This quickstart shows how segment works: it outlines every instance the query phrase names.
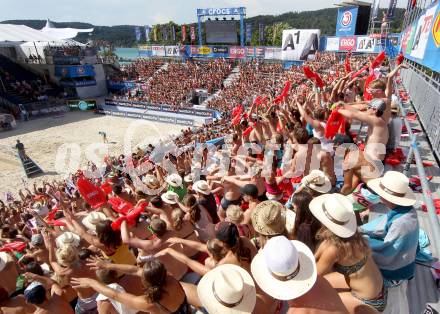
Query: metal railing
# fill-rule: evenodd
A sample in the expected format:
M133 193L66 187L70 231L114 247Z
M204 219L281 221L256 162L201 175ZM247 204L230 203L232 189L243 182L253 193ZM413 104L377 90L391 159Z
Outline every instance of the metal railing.
M401 73L402 82L406 90L411 96L411 102L418 115L433 150L434 154L439 161L440 159L440 79L433 71L431 76L426 75L417 65L411 62L407 62L409 69L402 70Z
M405 165L404 166L404 174L408 175L409 170L413 160L415 160L417 173L420 180L423 193L423 197L427 210L429 218L429 224L434 241L430 242L435 245L436 251L440 255L440 223L436 211L432 196L432 194L426 175L418 145L417 137L412 131L409 121L405 118L407 114L407 107L413 105L413 109L416 106L410 101L408 101L407 106L404 106L400 98L396 105L398 105L402 114L404 123L408 133L410 141L410 147ZM418 92L413 88L411 81L407 82L409 88L414 90L415 94ZM394 82L395 90L401 89L396 82ZM406 71L412 71L409 69L401 72L401 77L404 76ZM425 91L429 84L424 79ZM404 86L410 95L413 99L413 94ZM440 95L437 95L437 102L438 100ZM436 93L440 93L438 89ZM440 108L436 109L440 112ZM436 123L439 123L438 118ZM417 83L421 85L421 82Z

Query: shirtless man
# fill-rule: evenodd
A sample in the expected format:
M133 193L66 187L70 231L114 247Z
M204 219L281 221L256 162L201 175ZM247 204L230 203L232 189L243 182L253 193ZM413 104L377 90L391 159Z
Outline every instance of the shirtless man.
M387 81L377 80L373 81L369 86L367 90L372 96L372 100L366 107L362 105L356 108L356 106L344 105L338 112L347 118L360 121L368 125L368 135L366 145L366 149L367 159L372 161L377 160L383 160L385 156L385 145L387 144L389 136L388 125L391 115L391 98L392 94L393 78L401 67L405 68L408 66L401 64L387 75Z
M0 285L0 314L20 314L35 313L35 307L31 304L26 303L26 301L23 295L19 295L13 298L9 298L5 289Z

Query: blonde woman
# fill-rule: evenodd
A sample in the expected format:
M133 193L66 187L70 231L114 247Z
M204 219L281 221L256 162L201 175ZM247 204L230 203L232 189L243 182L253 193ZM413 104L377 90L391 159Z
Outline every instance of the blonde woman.
M369 246L357 229L356 219L351 202L342 194L326 194L313 199L310 203L309 207L312 213L323 225L317 235L321 242L315 253L318 275L325 275L327 279L335 289L343 289L347 291L338 293L350 313L354 313L362 307L372 313L382 312L385 308L387 299L387 293L384 287L382 276L372 257Z

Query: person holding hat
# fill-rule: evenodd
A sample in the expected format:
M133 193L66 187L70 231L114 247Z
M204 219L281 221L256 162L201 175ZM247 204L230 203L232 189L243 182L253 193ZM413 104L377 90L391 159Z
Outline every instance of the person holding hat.
M310 211L324 225L316 236L321 242L315 253L318 274L323 275L330 274L325 278L336 288L349 289L349 292L340 293L341 298L350 313L355 313L358 306L367 305L380 312L384 311L387 300L387 291L384 286L382 277L379 270L372 257L368 244L357 230L356 217L351 203L346 196L339 194L326 194L313 199L309 205ZM337 273L331 273L333 269Z
M210 217L211 222L215 224L220 221L217 211L217 204L213 193L210 186L207 181L203 180L199 180L194 183L192 187L196 194L197 203L205 209L208 213Z
M372 180L367 183L368 187L380 196L381 201L389 211L385 214L380 216L361 227L361 231L367 238L372 251L373 257L381 272L387 285L392 288L400 289L402 294L406 296L406 289L408 281L415 275L415 260L419 236L419 226L416 209L413 207L416 202L416 198L409 185L409 180L404 174L394 171L388 171L380 178ZM404 307L408 310L407 303Z
M333 313L343 314L348 313L341 299L334 288L322 277L318 275L313 254L307 246L300 241L290 240L283 236L276 236L268 240L264 248L260 250L253 260L251 266L251 272L254 279L258 286L267 294L276 300L287 301L289 309L287 313Z
M175 173L166 177L165 181L168 185L168 191L176 193L179 197L179 200L182 201L184 196L187 194L187 190L186 186L183 181L181 176L179 174Z

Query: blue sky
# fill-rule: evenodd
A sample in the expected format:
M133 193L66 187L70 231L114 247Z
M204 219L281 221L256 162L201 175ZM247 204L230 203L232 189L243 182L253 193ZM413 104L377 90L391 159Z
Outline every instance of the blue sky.
M11 19L44 19L49 18L53 20L66 22L73 21L87 22L97 25L118 25L122 24L137 25L148 25L167 22L172 20L178 23L188 23L196 21L196 8L214 8L243 6L247 8L247 17L263 14L279 14L291 11L305 11L330 7L341 0L161 0L157 1L145 0L1 0L0 21ZM407 0L398 0L398 7L406 7ZM389 0L381 0L381 7L388 6Z

